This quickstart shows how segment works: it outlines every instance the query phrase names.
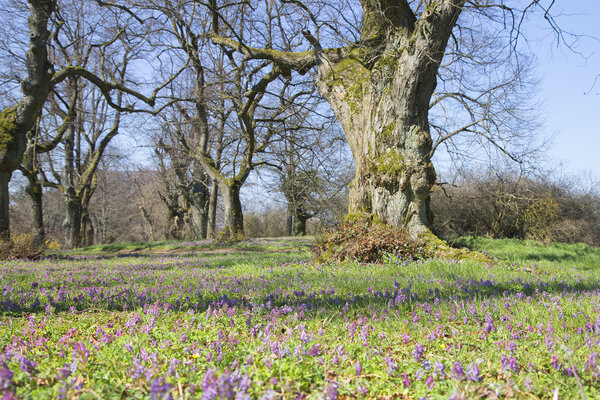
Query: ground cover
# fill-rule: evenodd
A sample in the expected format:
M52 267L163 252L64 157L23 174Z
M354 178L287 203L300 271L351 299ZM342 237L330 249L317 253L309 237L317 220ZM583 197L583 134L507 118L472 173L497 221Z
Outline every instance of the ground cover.
M37 261L13 261L0 263L0 389L5 397L54 398L274 398L534 398L600 398L600 268L600 250L575 246L553 247L515 241L478 241L470 245L508 261L491 265L441 260L411 262L389 257L384 264L316 264L310 261L305 247L291 240L260 243L252 251L245 245L191 254L88 254L68 255Z

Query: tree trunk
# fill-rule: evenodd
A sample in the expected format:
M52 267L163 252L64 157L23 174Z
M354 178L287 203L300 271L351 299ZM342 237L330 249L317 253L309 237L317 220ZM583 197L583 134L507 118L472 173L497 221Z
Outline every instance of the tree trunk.
M201 182L194 182L191 194L189 200L190 204L189 211L189 216L193 238L196 239L206 239L207 235L209 212L209 200L210 194L207 186L208 182L208 178L204 176Z
M220 235L223 239L234 240L242 239L245 235L244 232L242 208L240 198L240 185L235 184L230 186L223 184L221 188L221 191L223 195L225 225L223 230Z
M343 128L354 157L356 166L356 176L350 187L349 213L366 213L394 227L407 229L414 237L426 232L433 221L430 206L430 189L437 179L431 161L432 139L429 131L428 114L430 100L436 85L436 75L453 25L458 15L451 5L444 5L445 21L441 28L437 26L431 36L422 35L418 27L410 36L401 30L397 31L396 38L386 37L387 46L383 52L361 48L335 64L325 60L319 67L318 89L331 106ZM433 18L433 14L422 18Z
M368 71L359 62L345 61L343 67L334 69L329 78L319 79L319 88L332 107L344 130L356 163L356 176L350 187L349 200L349 212L372 214L385 223L395 227L408 229L415 236L427 230L432 221L429 192L436 178L430 155L432 142L428 127L428 114L429 98L435 84L435 77L426 76L417 68L406 68L407 61L387 60L392 66L383 66L381 71ZM385 82L386 75L397 69L390 82ZM401 62L405 68L397 68Z
M8 184L10 180L12 175L12 171L8 170L0 169L0 240L5 241L10 240L9 208L9 193Z
M294 218L294 214L293 209L291 203L288 202L287 210L286 223L286 236L292 236L293 234Z
M300 208L297 208L294 213L293 224L293 236L306 236L306 228L307 222L310 217Z
M25 190L31 200L32 222L32 240L38 245L43 243L45 239L45 233L43 217L43 193L41 185L34 176L26 174L29 183L26 185Z
M82 208L81 215L81 226L82 242L81 242L83 246L90 246L94 244L95 232L94 226L91 218L90 217L89 212L86 208Z
M210 192L208 215L207 238L215 239L217 237L216 226L217 205L218 199L218 187L217 180L213 180Z
M68 249L71 249L81 247L82 240L81 235L81 220L82 212L80 199L76 196L75 191L72 187L68 187L65 193L64 197L66 208L66 215L63 227L65 230L65 244Z

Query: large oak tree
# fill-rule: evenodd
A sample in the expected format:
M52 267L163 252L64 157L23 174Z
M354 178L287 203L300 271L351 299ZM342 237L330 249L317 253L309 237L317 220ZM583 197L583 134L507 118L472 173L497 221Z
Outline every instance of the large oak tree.
M330 104L345 133L356 163L356 176L350 187L349 213L366 213L392 226L406 229L414 236L421 236L429 231L432 219L429 203L431 189L437 178L431 159L434 145L430 131L429 113L441 63L448 52L459 53L461 31L457 25L462 14L471 15L463 22L474 24L477 18L507 32L507 49L515 45L513 39L518 37L523 14L535 8L543 8L543 2L536 1L519 10L517 1L461 0L435 0L419 1L397 0L359 0L362 13L354 39L347 33L353 31L352 21L339 17L335 22L322 20L329 12L316 9L313 2L282 0L282 7L295 8L298 15L305 14L307 22L315 26L313 32L304 29L303 35L313 50L302 52L281 51L275 46L263 46L258 34L253 41L243 41L235 35L213 35L212 40L242 54L248 59L269 60L283 70L294 70L302 74L315 66L318 71L317 84L322 95ZM329 38L322 42L319 33L328 29L344 39L339 47L325 48L324 44L336 43ZM224 5L219 8L212 4L213 14L225 20ZM291 21L285 28L298 29ZM481 123L475 118L471 126Z

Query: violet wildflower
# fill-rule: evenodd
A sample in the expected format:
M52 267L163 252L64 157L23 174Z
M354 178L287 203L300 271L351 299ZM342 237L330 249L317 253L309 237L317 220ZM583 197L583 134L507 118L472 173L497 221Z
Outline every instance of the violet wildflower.
M415 349L413 353L415 360L415 361L419 362L423 360L424 358L424 356L423 355L425 350L424 346L418 343L415 344Z
M434 372L437 377L442 378L442 379L446 377L446 373L444 372L445 368L445 365L440 361L435 361L434 366Z
M30 375L37 372L36 368L38 365L38 363L33 361L29 360L23 356L21 356L19 360L21 370L28 375Z
M329 400L336 400L338 397L338 388L336 384L332 382L328 382L326 386L325 387L323 395L324 395L324 399Z
M5 363L2 363L2 366L0 366L0 391L10 389L12 385L12 381L14 374L7 366Z
M465 378L464 369L461 363L456 361L452 369L452 374L454 379L457 380L464 380Z
M467 379L476 382L481 381L480 372L477 362L473 362L467 367L466 374Z
M429 375L426 380L426 384L429 390L430 389L431 389L434 384L434 379L432 375Z
M557 357L553 355L551 358L551 363L554 369L558 371L560 371L562 368L562 364Z
M389 357L385 357L384 359L386 363L387 367L387 372L390 376L391 375L396 371L398 365L397 362Z
M501 360L501 362L503 369L507 370L511 370L518 373L519 371L519 367L517 362L516 357L507 357L506 355L502 355Z
M404 373L403 376L403 382L406 388L409 388L410 386L410 380L407 373Z
M360 376L362 372L362 365L359 359L355 365L355 371L357 376Z
M173 387L174 386L164 381L164 377L160 377L152 380L150 385L151 397L152 400L158 400L156 399L167 400L172 399L170 392Z
M600 376L600 371L598 367L598 363L599 353L597 352L593 352L595 353L591 353L585 365L585 370L592 370L595 377L596 377Z

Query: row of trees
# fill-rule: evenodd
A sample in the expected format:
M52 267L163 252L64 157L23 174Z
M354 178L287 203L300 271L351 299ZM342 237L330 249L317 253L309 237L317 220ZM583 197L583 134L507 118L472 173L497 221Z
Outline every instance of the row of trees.
M430 192L437 179L431 159L443 149L459 160L466 144L484 152L495 151L521 163L530 151L527 113L519 96L527 85L527 66L519 46L520 28L527 15L537 9L555 27L550 12L553 1L527 3L481 0L405 0L317 1L225 0L113 1L5 0L3 12L11 15L2 43L4 58L2 89L7 103L0 116L0 236L9 238L9 180L17 168L28 178L27 192L32 199L36 238L42 240L44 233L42 205L43 187L58 190L64 199L69 248L90 243L94 236L89 207L98 184L98 168L110 143L124 130L139 136L152 131L152 145L165 189L158 193L168 211L171 236L203 238L216 235L217 199L222 200L224 225L220 236L233 239L245 235L240 191L254 170L274 179L288 203L289 231L303 233L308 220L341 191L348 168L339 159L341 127L354 157L355 176L350 186L349 212L370 214L395 227L405 228L415 237L428 232L431 225Z

